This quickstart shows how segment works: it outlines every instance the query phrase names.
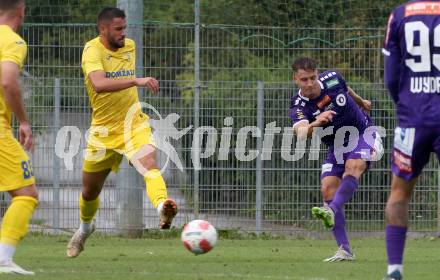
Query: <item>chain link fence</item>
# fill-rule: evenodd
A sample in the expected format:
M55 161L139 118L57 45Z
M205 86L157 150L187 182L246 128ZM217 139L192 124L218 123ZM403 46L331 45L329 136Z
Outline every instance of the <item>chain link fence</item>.
M197 216L209 220L219 229L236 229L253 232L264 231L308 236L321 230L321 224L312 218L310 212L311 207L322 203L319 178L325 150L321 148L318 160L308 160L309 149L302 159L294 161L282 157L282 149L289 147L294 152L295 138L289 146L285 143L291 123L288 115L291 97L295 92L290 64L296 57L307 55L314 57L319 61L321 69L334 69L342 73L350 86L362 96L372 101L372 116L376 124L386 128L387 136L383 139L386 151L385 156L363 175L358 192L346 207L348 229L360 233L383 232L384 208L391 179L390 160L394 125L394 107L384 88L382 79L383 63L380 52L384 29L370 28L294 28L215 25L202 25L200 32L200 107L198 111L200 126L206 128L202 141L201 169L195 173L192 153L195 137L194 128L184 135L169 139L184 166L183 172L172 164L167 165L164 174L170 196L176 199L180 209L174 225L178 227ZM91 110L84 86L80 64L82 48L85 42L96 36L95 24L37 24L24 25L23 36L30 46L23 81L24 97L36 136L37 145L32 157L34 172L40 192L40 204L32 222L34 230L72 230L77 228L79 221L78 200L81 186L82 152L85 147L85 134L90 122ZM194 125L195 69L194 24L143 23L143 72L137 75L154 76L160 81L161 90L157 97L142 91L139 98L154 107L158 112L146 111L152 119L161 120L174 113L180 116L175 126L179 131ZM438 165L432 157L421 178L411 205L411 230L422 232L438 230L437 218L439 209ZM116 176L111 175L105 185L97 218L98 228L105 232L116 232L121 219L118 199L125 190L118 188ZM144 208L130 209L143 217L142 222L146 228L156 228L158 221L156 210L152 208L145 194L144 185L129 189ZM65 126L76 126L80 134L67 133L62 140L62 156L77 148L78 153L71 157L72 167L68 167L64 158L55 154L56 135ZM245 161L237 159L239 142L244 140L246 145L245 155L249 156L254 150L267 153ZM264 144L263 135L273 135L270 157ZM253 136L244 127L254 127L261 132L261 138ZM159 154L159 162L163 165L168 162L165 154ZM206 150L210 143L216 149L211 153ZM279 131L270 133L271 127L280 127ZM79 139L79 145L75 146L72 139ZM198 187L194 188L196 174Z

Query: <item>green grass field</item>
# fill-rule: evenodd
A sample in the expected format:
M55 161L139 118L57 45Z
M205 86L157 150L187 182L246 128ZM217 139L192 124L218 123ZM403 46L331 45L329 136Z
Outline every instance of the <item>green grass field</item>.
M16 255L16 263L35 272L36 276L30 279L79 279L83 280L102 279L108 280L149 279L293 279L301 280L382 279L386 266L386 261L384 243L383 239L365 239L351 241L358 260L348 263L323 263L322 259L331 255L336 249L333 240L259 240L245 239L227 240L221 239L213 251L205 255L195 256L186 251L178 238L162 239L129 239L93 236L88 242L86 250L81 256L75 259L65 258L65 247L69 237L28 236L21 244ZM440 240L414 239L408 240L406 254L405 279L440 279ZM1 275L0 279L21 279L27 277Z

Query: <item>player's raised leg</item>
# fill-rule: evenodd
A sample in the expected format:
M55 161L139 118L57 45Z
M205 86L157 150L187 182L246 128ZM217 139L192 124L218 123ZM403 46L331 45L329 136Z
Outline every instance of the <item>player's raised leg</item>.
M68 244L66 253L68 257L76 257L84 250L86 239L92 234L95 229L95 225L93 224L93 220L99 207L99 195L102 189L104 182L111 170L112 169L107 169L97 172L89 172L83 171L83 186L79 201L80 213L80 226L74 234Z
M174 200L168 197L166 189L166 185L162 175L161 176L160 170L156 168L151 168L144 176L144 180L146 184L147 194L151 202L158 212L160 220L160 224L159 225L161 229L170 229L171 225L173 219L177 213L177 205Z
M321 176L321 191L324 202L328 202L332 201L333 197L339 186L340 178L334 174L328 172L324 172ZM333 211L328 207L328 203L326 203L322 206L318 207L312 207L312 215L317 218L322 220L323 223L326 228L333 228L335 224L334 215Z
M348 159L345 163L345 170L339 187L332 201L329 206L335 213L339 211L343 211L344 206L353 196L359 184L359 180L360 176L364 173L367 168L367 164L364 160L360 159Z
M334 224L335 216L338 212L343 212L344 206L352 197L354 193L358 186L358 182L359 178L367 168L366 162L360 159L348 159L345 164L345 169L343 175L343 177L331 202L328 206L320 207L314 207L311 212L317 217L323 219L324 225L328 228L333 228Z
M345 169L343 164L337 164L333 151L333 147L330 147L327 153L327 158L322 166L321 181L321 192L324 202L331 202L333 199L336 192L339 187L341 181L341 177ZM328 206L328 203L326 203L322 206L312 208L312 215L316 218L321 219L323 223L326 228L333 228L335 225L335 218L333 210Z
M358 178L364 173L367 168L367 163L361 159L348 159L343 166L335 164L333 164L329 170L324 170L325 165L323 166L322 183L322 189L321 189L324 199L327 203L322 207L316 207L312 208L312 214L316 217L321 219L327 228L331 228L334 236L338 244L338 249L333 257L325 259L324 261L354 260L355 258L350 248L345 226L344 206L352 197L358 186ZM342 180L337 177L341 175L342 172ZM343 171L340 172L341 167Z
M143 145L133 156L128 155L130 161L141 175L142 173L146 184L146 189L147 195L153 206L157 209L160 221L158 226L162 229L169 229L173 219L177 213L177 205L175 201L168 197L165 180L164 180L160 170L158 169L156 161L156 149L153 144ZM133 140L135 143L137 138L140 138L138 134ZM147 131L148 137L150 137L148 129Z

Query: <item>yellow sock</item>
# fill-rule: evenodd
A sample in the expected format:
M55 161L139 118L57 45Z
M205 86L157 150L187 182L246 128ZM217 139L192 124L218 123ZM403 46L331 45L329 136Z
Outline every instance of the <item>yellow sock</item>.
M100 203L99 197L94 200L90 201L87 201L83 199L82 195L80 195L79 206L80 204L80 218L83 223L91 223L99 207Z
M1 228L0 235L0 243L9 245L16 246L19 240L24 237L28 230L29 222L31 218L35 208L39 202L35 198L28 196L17 196L12 199L11 204L4 215Z
M164 180L160 172L160 170L156 169L152 169L147 172L144 176L144 180L146 183L146 187L147 195L149 198L154 207L157 208L159 204L167 199L167 194L166 185Z

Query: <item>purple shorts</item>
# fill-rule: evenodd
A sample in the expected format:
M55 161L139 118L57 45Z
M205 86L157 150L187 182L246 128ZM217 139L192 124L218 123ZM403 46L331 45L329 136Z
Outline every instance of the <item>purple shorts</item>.
M408 181L419 176L422 170L428 161L431 152L435 152L440 159L440 128L436 127L427 127L407 128L395 127L394 144L392 155L392 172L396 175Z
M327 176L334 176L342 178L343 174L345 170L345 162L350 159L364 159L367 163L367 170L370 166L370 162L378 160L382 157L383 153L383 148L382 144L381 139L375 132L373 137L369 138L363 135L365 134L360 134L358 140L347 145L353 145L353 148L347 150L347 146L339 148L333 147L335 146L330 146L328 151L327 156L322 167L321 179Z

